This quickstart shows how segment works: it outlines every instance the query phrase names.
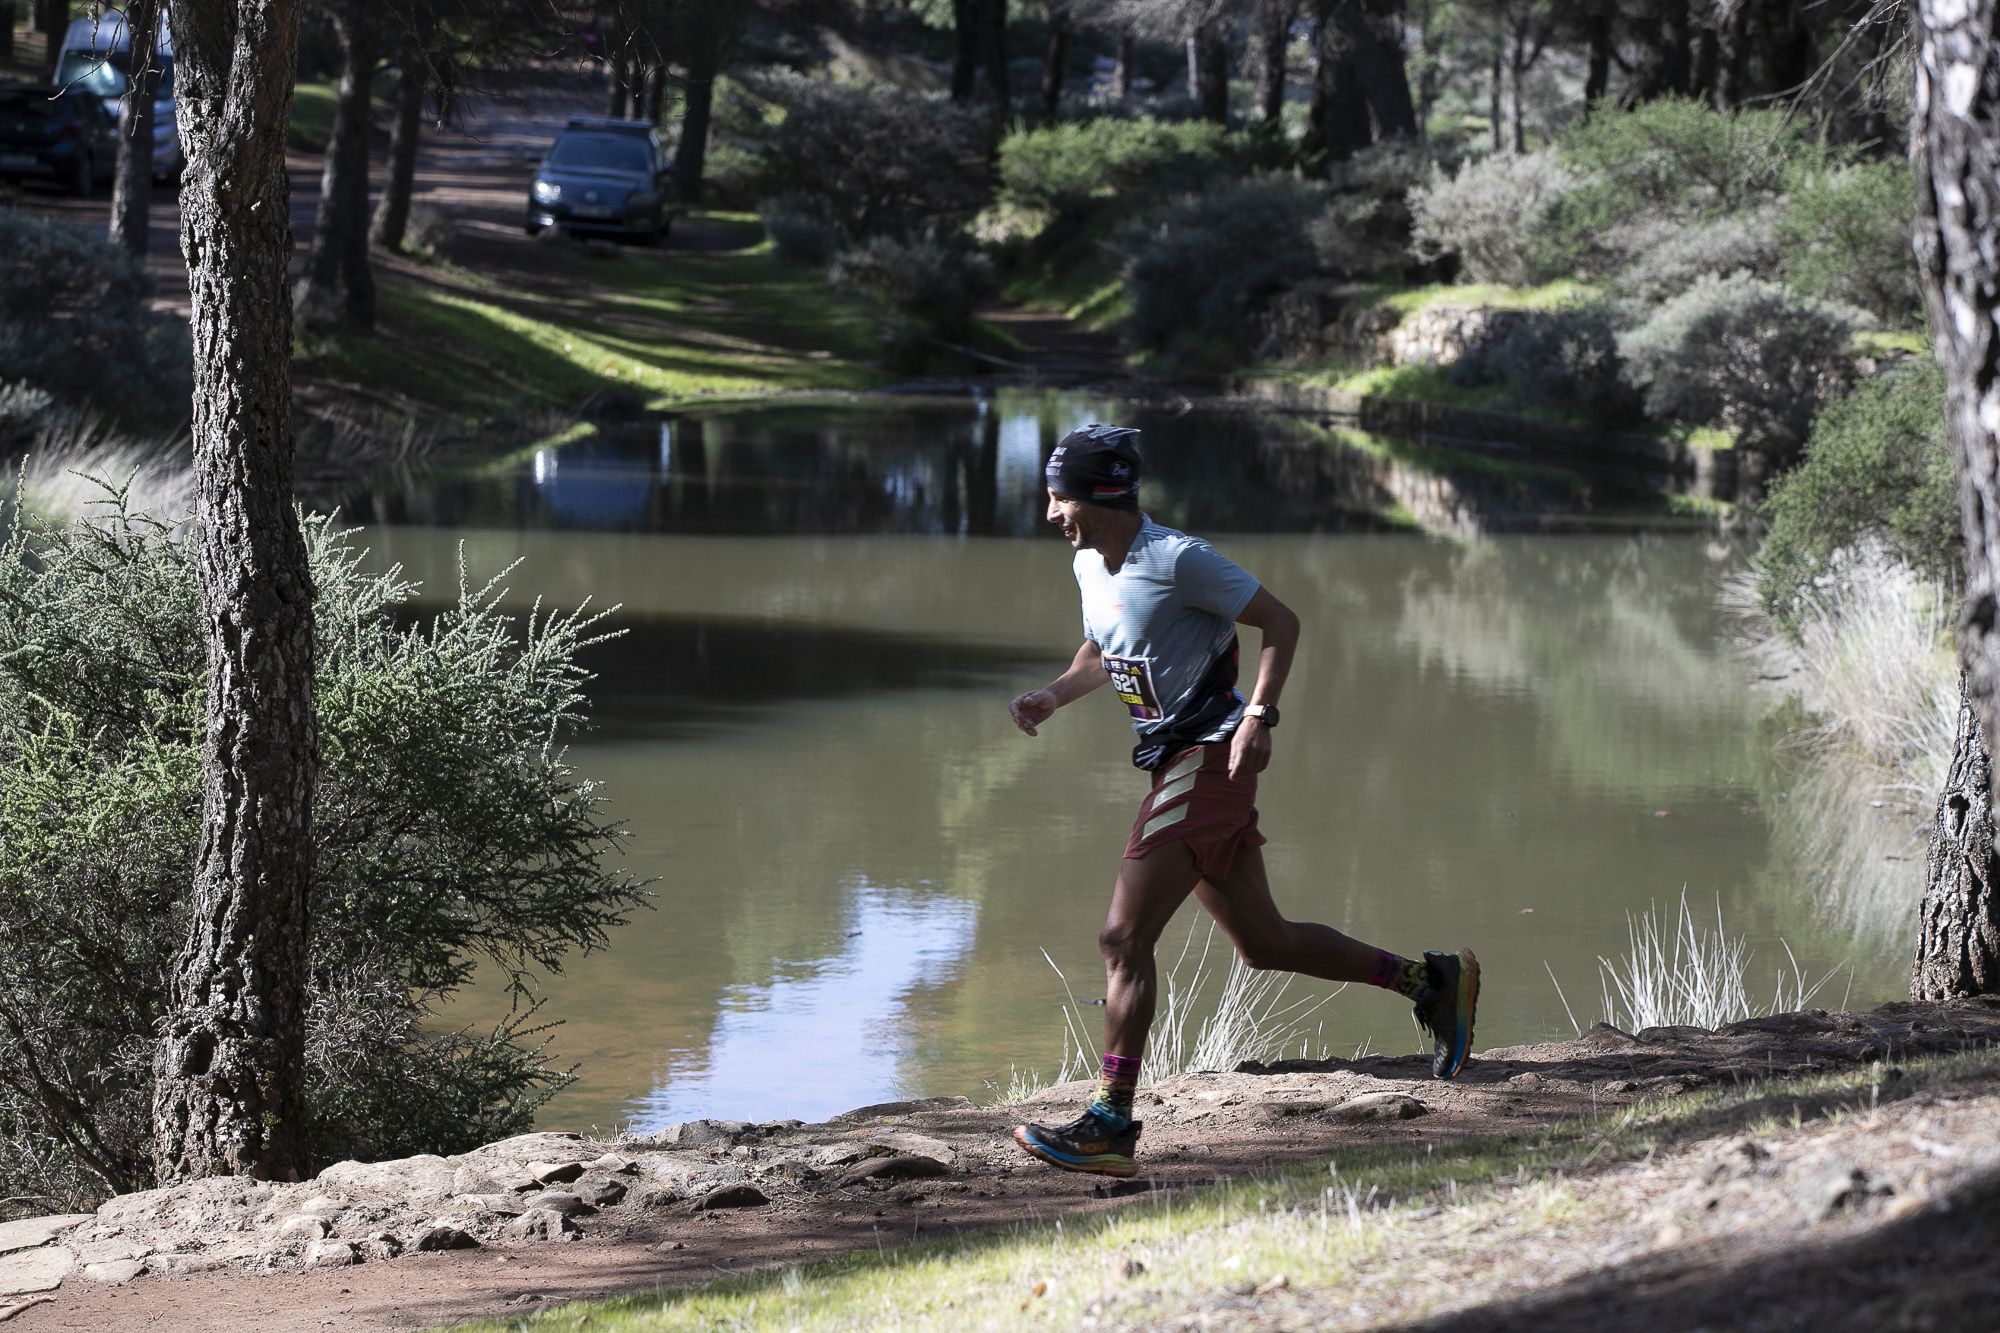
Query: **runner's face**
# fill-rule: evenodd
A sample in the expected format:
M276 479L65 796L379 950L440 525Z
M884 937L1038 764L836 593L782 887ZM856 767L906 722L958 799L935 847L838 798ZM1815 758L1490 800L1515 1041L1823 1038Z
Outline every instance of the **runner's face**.
M1059 525L1066 540L1077 550L1095 547L1098 534L1095 514L1091 512L1095 507L1084 502L1063 496L1050 489L1046 520L1052 524Z

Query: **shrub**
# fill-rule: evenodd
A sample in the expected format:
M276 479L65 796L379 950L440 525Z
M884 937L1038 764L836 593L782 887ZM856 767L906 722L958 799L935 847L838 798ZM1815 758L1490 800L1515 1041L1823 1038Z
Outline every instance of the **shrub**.
M1794 623L1805 597L1833 570L1840 553L1870 542L1924 576L1949 580L1960 565L1961 536L1952 457L1945 432L1944 379L1933 359L1926 357L1909 360L1828 405L1814 425L1800 467L1776 481L1763 509L1769 525L1760 553L1759 598L1781 626Z
M26 447L48 420L54 401L47 391L27 383L0 381L0 452L15 453Z
M437 205L422 200L410 203L405 230L406 249L433 258L443 258L458 235L458 226L452 215Z
M972 327L974 306L994 290L989 266L960 234L928 229L906 239L883 236L866 238L840 254L829 275L834 282L871 294L910 323L892 331L892 341L911 342L935 337L962 342Z
M1789 193L1775 231L1783 253L1782 272L1787 284L1807 294L1860 307L1892 327L1908 327L1920 322L1921 306L1908 228L1915 211L1914 183L1908 164L1900 160L1850 165L1804 179Z
M186 321L148 309L153 286L142 259L85 228L11 208L0 210L0 324L0 365L10 381L40 389L71 406L106 406L108 382L119 390L108 399L120 414L155 420L178 420L186 417L192 392L190 342Z
M1647 412L1655 417L1729 428L1743 445L1766 451L1781 462L1789 461L1802 443L1821 404L1841 390L1849 372L1847 341L1862 322L1857 312L1793 295L1777 285L1740 273L1726 278L1706 277L1617 340L1632 383L1642 391Z
M984 123L971 111L939 99L888 89L870 90L788 75L765 77L757 87L783 106L783 118L761 146L774 179L788 189L823 196L846 234L856 238L914 229L930 223L957 223L970 219L985 202L989 191Z
M1602 239L1632 221L1647 218L1688 223L1737 213L1775 203L1793 172L1809 172L1825 160L1825 152L1808 140L1803 119L1781 109L1722 113L1696 101L1670 98L1645 103L1624 114L1595 116L1571 132L1562 143L1561 156L1575 183L1538 218L1535 230L1543 262L1558 271L1610 272L1621 256L1605 247Z
M306 524L316 601L316 702L323 758L313 812L315 849L308 1097L310 1149L317 1158L454 1152L528 1126L535 1107L568 1077L547 1064L528 1006L487 1034L425 1030L443 1002L488 961L504 976L558 965L571 948L596 946L639 898L632 882L598 864L616 838L591 787L563 767L556 737L578 721L582 673L574 661L592 622L557 615L515 622L497 612L494 588L467 589L429 624L407 621L413 588L395 575L367 576L324 520ZM120 505L88 524L17 529L0 552L0 1172L67 1208L86 1194L150 1185L151 1049L187 924L189 875L202 823L199 778L205 668L191 551L166 528Z
M1617 344L1618 323L1612 306L1600 303L1547 311L1527 311L1505 325L1499 336L1471 349L1449 368L1454 382L1504 384L1511 398L1526 404L1578 410L1600 420L1617 420L1637 415L1639 398L1627 382Z
M1274 296L1313 274L1317 264L1307 233L1325 204L1321 189L1287 176L1246 180L1165 203L1121 228L1114 240L1131 309L1125 324L1126 339L1140 349L1176 353L1203 347L1240 353L1256 342L1261 309Z
M1568 187L1570 177L1554 154L1546 151L1521 155L1494 155L1467 163L1453 175L1437 168L1428 182L1411 189L1412 248L1419 258L1430 260L1457 255L1465 279L1529 287L1558 275L1542 265L1532 237L1538 219Z
M1107 118L1016 132L1001 142L998 158L999 200L1020 207L1078 215L1099 200L1123 200L1131 208L1161 196L1196 190L1215 179L1240 174L1241 138L1208 121L1170 122Z
M1725 276L1736 272L1769 273L1775 268L1776 254L1769 217L1763 211L1687 224L1663 219L1638 220L1617 230L1608 247L1625 257L1613 281L1613 289L1622 297L1649 305L1667 301L1692 287L1704 276Z
M758 208L759 216L778 254L784 258L824 265L838 254L844 242L831 202L823 196L799 192L789 192L761 202Z
M1410 262L1413 221L1409 195L1426 179L1456 162L1458 154L1453 148L1412 141L1398 140L1373 146L1332 167L1326 207L1313 230L1315 248L1324 267L1353 276L1366 276L1386 269L1401 270Z

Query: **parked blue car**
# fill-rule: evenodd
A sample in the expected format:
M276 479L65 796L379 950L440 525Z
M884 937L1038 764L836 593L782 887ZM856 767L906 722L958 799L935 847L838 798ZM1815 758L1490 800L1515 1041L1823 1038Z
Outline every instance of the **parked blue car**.
M674 171L655 127L648 121L575 116L546 152L530 188L525 229L532 236L556 227L569 234L609 236L654 244L668 236L672 219L669 200Z

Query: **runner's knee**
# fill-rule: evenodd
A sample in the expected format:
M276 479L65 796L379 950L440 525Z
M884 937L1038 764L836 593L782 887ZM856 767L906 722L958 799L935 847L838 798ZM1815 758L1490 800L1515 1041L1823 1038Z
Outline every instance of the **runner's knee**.
M1116 970L1133 970L1152 955L1150 942L1142 940L1129 925L1114 922L1105 924L1098 937L1100 952L1109 968Z

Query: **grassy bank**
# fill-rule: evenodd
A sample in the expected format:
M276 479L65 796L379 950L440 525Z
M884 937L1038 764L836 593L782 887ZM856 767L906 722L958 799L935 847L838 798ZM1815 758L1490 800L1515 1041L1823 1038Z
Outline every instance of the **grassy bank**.
M874 309L858 297L829 288L817 267L781 261L765 243L741 250L692 253L622 249L605 256L568 243L550 242L531 248L532 273L401 262L381 265L378 278L378 325L375 334L301 343L297 365L302 378L393 400L408 409L466 419L576 409L603 389L626 389L656 408L702 396L751 396L783 391L861 389L877 383ZM695 221L715 225L755 224L732 214L703 214Z
M1705 1264L1719 1283L1763 1245L1777 1263L1794 1253L1778 1235L1803 1225L1830 1244L1866 1241L1870 1225L1895 1226L1931 1189L1912 1176L1908 1197L1870 1220L1866 1207L1807 1183L1803 1210L1795 1186L1758 1185L1764 1178L1823 1170L1824 1153L1862 1153L1942 1100L1992 1116L2000 1079L2000 1056L1989 1051L1828 1075L1784 1077L1637 1105L1613 1117L1582 1116L1535 1133L1451 1143L1361 1149L1325 1165L1137 1203L1101 1216L1013 1228L716 1282L704 1288L567 1308L527 1322L466 1327L615 1330L710 1327L859 1328L1273 1324L1289 1327L1371 1327L1454 1313L1473 1320L1525 1313L1517 1302L1602 1280L1601 1269L1658 1262L1679 1278ZM1874 1289L1885 1314L1910 1297ZM1848 1313L1865 1316L1867 1301L1847 1294ZM1889 1165L1870 1158L1878 1185ZM1947 1207L1953 1184L1934 1190ZM1803 1321L1810 1299L1790 1307ZM1763 1299L1790 1300L1781 1287Z

